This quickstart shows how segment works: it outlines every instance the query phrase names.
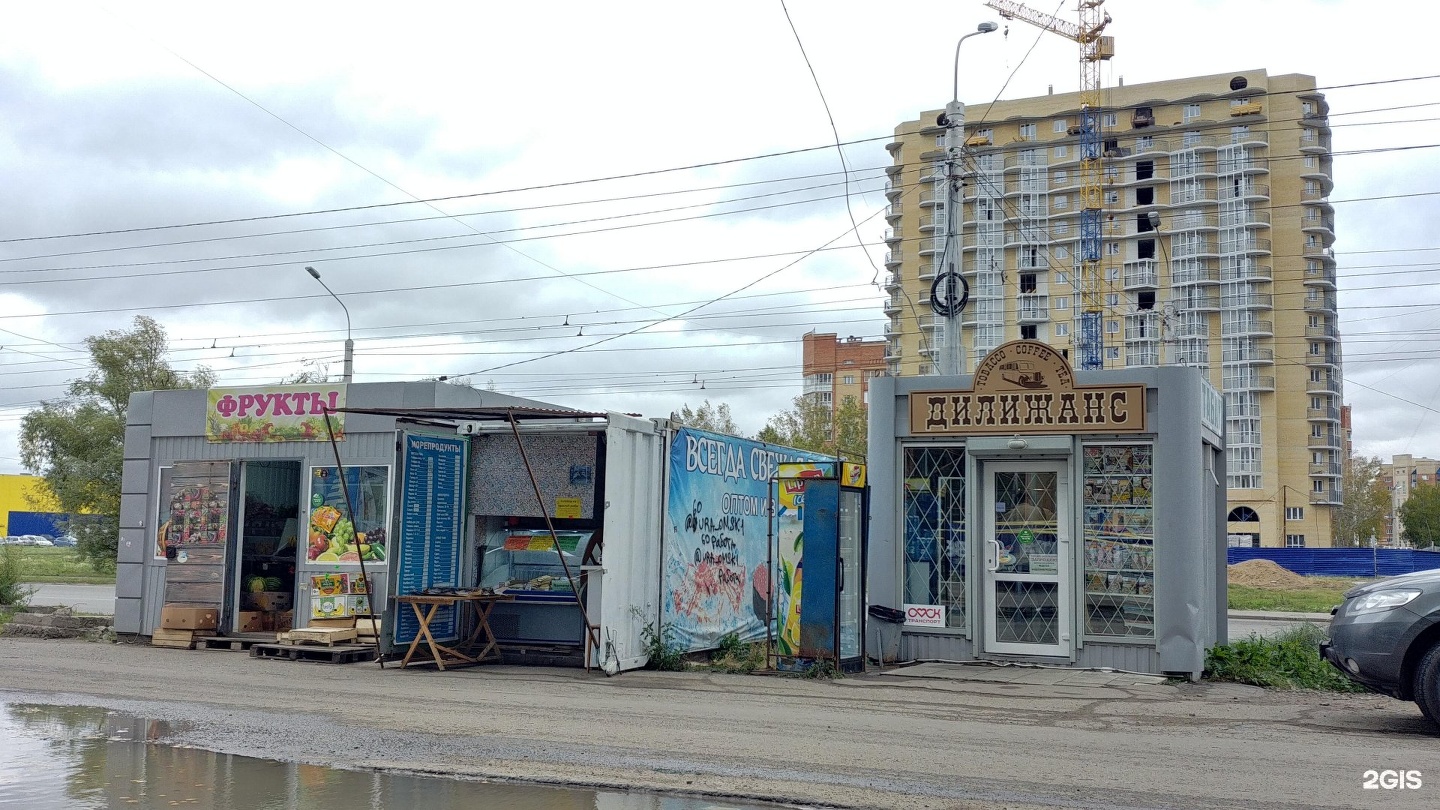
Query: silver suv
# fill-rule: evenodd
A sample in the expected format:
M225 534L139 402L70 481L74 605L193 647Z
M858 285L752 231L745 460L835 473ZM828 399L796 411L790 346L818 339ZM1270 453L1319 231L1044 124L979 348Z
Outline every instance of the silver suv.
M1343 603L1333 610L1328 640L1320 645L1321 656L1355 682L1375 691L1403 700L1413 700L1429 720L1440 725L1440 569L1385 579L1346 591Z

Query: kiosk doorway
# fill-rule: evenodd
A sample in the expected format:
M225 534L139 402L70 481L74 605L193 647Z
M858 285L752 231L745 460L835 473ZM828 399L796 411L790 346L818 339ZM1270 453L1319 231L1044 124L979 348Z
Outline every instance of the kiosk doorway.
M981 649L985 653L1070 657L1072 652L1073 622L1071 527L1073 523L1067 464L1057 461L984 463L982 476L983 554L981 589L983 628Z

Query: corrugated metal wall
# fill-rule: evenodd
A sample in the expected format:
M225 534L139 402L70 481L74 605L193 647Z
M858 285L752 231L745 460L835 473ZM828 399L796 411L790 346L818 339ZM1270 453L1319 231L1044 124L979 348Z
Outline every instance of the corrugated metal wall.
M646 624L659 622L660 558L664 481L668 457L666 439L650 422L610 413L606 442L603 578L600 615L589 617L602 626L602 647L595 663L603 663L605 643L612 644L621 670L643 666L646 661L641 634Z
M1385 577L1440 568L1440 552L1407 549L1253 548L1234 547L1227 549L1227 563L1232 564L1257 559L1269 560L1297 574L1306 575L1368 577L1376 576Z

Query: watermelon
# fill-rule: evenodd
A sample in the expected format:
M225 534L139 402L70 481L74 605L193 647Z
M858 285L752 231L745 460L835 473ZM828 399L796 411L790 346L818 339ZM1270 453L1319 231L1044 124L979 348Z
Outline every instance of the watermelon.
M264 590L269 591L281 591L283 588L283 584L280 578L274 577L266 577L264 580Z
M247 580L246 587L247 591L255 593L266 591L266 578L259 576L252 576Z

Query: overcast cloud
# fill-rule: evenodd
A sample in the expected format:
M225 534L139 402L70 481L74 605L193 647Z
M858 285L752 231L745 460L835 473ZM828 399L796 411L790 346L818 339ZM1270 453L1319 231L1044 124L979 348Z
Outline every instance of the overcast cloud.
M32 4L8 8L0 55L0 345L0 471L19 472L14 434L21 415L84 371L80 340L147 313L169 330L177 367L211 366L223 385L274 381L319 362L338 375L344 313L302 269L313 264L351 311L358 382L470 374L476 383L565 405L662 415L707 400L730 403L742 428L751 433L799 393L800 336L810 329L879 338L884 144L895 125L948 101L955 39L996 15L977 0L791 1L787 3L840 135L850 170L848 199L830 123L779 1L558 3ZM1440 455L1437 259L1440 150L1440 132L1440 80L1398 81L1435 74L1433 36L1439 14L1427 3L1381 18L1371 2L1109 1L1118 53L1104 79L1109 86L1258 68L1315 75L1322 86L1389 82L1327 92L1332 108L1346 388L1359 453ZM1005 31L965 42L961 90L973 123L989 100L1076 90L1076 46L1013 21ZM1074 4L1031 3L1069 18ZM599 339L674 320L585 349ZM254 221L163 229L245 217Z

